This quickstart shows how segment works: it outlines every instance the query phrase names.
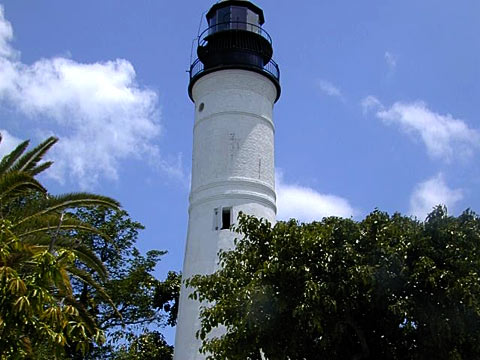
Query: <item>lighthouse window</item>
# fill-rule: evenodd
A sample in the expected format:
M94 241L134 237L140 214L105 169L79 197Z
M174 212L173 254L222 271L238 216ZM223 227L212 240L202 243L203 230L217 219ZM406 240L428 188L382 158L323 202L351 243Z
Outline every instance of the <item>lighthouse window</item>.
M217 15L217 31L225 30L229 29L231 12L230 14L230 7L226 7L218 10Z
M246 29L247 15L247 10L245 7L233 6L231 7L232 11L231 14L232 28L235 29Z
M203 102L199 104L198 111L201 112L203 111L204 107L204 103Z
M259 15L255 13L252 11L248 10L246 17L246 21L249 25L249 26L248 30L254 32L260 33L262 31L261 30L259 26Z
M215 15L209 19L208 20L209 25L210 29L209 30L209 34L215 33L217 30L215 25L217 24L217 16Z
M231 208L223 208L222 211L222 229L229 229L231 225Z

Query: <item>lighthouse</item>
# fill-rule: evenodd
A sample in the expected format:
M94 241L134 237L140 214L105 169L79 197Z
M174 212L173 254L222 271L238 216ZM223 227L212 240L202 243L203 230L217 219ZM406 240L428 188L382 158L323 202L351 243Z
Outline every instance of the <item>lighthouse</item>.
M276 214L275 178L274 173L274 135L273 108L280 95L279 68L272 58L273 50L271 36L263 29L264 13L257 5L245 0L223 0L213 5L206 15L208 25L198 38L197 49L197 59L191 64L188 93L194 104L193 146L191 186L189 201L189 219L182 279L187 279L196 274L210 274L218 268L218 250L232 248L235 235L230 229L241 212L274 222ZM187 297L192 291L182 285L175 342L175 360L206 359L199 351L201 342L194 335L200 327L199 312L201 304Z

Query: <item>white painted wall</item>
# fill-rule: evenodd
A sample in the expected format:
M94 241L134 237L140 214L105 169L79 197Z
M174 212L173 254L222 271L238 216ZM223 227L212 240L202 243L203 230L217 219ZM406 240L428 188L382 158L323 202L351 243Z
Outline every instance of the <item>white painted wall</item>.
M274 174L274 127L272 117L273 105L277 95L275 86L267 77L252 71L242 70L221 70L206 75L196 81L191 93L195 103L195 120L193 141L192 182L191 187L187 241L182 278L186 279L195 274L210 274L218 268L217 252L221 249L232 248L235 234L228 230L215 230L214 208L231 207L234 221L240 211L274 222L276 212ZM190 360L205 359L204 355L199 354L200 341L195 338L195 333L201 327L198 319L200 303L188 299L189 290L182 287L180 297L180 304L175 343L175 360Z

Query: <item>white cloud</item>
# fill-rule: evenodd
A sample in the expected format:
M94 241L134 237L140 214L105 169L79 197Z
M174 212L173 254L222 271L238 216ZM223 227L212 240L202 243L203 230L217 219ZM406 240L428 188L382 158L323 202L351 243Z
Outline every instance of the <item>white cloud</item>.
M277 206L278 212L276 217L280 220L286 220L294 218L304 222L319 221L324 217L329 216L349 217L354 216L356 212L347 200L338 196L327 194L322 194L311 188L293 184L285 184L282 180L282 175L277 173L277 183L276 187L277 199Z
M386 51L384 55L384 57L388 67L389 67L390 71L394 71L397 65L397 56L388 51Z
M344 98L340 89L329 82L325 80L319 80L318 83L319 88L321 92L328 96L337 97L343 100L344 100Z
M13 30L11 24L7 21L5 21L4 14L4 10L2 6L0 6L0 57L13 57L17 55L17 52L10 46L10 42L13 38Z
M455 157L464 159L470 157L475 149L479 147L480 143L480 131L470 128L463 120L454 118L451 114L440 114L430 110L424 102L420 101L410 103L396 102L389 108L384 107L374 96L368 96L361 102L364 110L374 110L376 117L380 119L387 124L394 124L399 125L404 132L419 136L425 145L430 156L442 159L448 161Z
M160 157L160 153L155 141L161 133L160 114L156 93L137 84L135 71L131 63L122 59L104 62L85 64L66 58L60 57L39 60L30 65L23 64L15 57L11 55L15 53L9 43L13 35L11 25L4 17L3 8L0 7L0 100L11 105L29 118L30 125L37 134L58 136L60 140L50 153L56 163L47 174L62 182L69 180L77 182L83 188L94 186L100 178L117 179L120 161L132 158L139 159L143 157L158 164L164 170L176 176L178 171L183 172Z
M421 183L416 186L410 198L410 213L421 219L425 219L426 215L432 211L433 207L440 204L445 205L449 208L453 208L459 201L463 199L463 193L461 189L450 189L445 182L442 174L438 174L438 175Z
M383 109L383 106L379 100L375 96L369 95L362 100L361 105L363 109L364 114L371 110L375 110L380 108Z
M21 141L21 139L19 139L10 134L7 130L3 129L0 129L0 159L4 156L10 153Z

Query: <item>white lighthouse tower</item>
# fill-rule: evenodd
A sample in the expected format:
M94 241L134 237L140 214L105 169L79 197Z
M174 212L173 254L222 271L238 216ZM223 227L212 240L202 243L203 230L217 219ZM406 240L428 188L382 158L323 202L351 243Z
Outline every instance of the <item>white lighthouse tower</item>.
M275 222L276 204L274 177L274 126L272 114L274 104L280 96L279 71L277 64L272 60L273 51L271 38L262 27L264 20L263 11L251 2L243 0L225 0L214 4L207 14L208 28L198 37L197 58L190 67L189 95L195 105L195 119L193 133L193 152L188 231L182 278L186 279L196 274L210 274L218 268L218 250L232 248L235 235L229 227L236 222L239 211ZM187 298L191 290L182 287L175 343L175 360L205 359L204 355L199 354L200 342L194 335L200 327L199 314L200 303Z

